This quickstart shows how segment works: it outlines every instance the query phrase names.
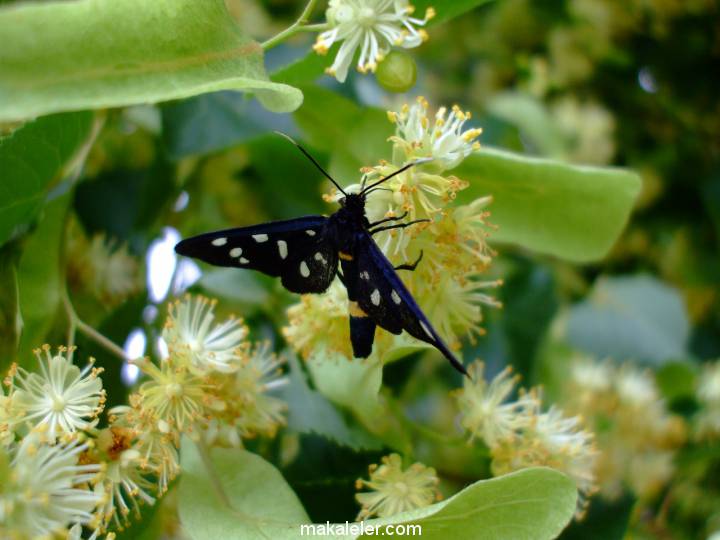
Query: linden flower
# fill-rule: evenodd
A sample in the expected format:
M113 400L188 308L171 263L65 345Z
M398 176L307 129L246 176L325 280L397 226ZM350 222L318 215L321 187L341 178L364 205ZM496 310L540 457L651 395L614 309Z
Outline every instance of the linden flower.
M132 448L138 453L138 462L142 470L152 474L157 480L157 491L161 494L167 491L168 485L180 472L178 451L174 443L173 434L164 433L158 430L156 426L147 424L147 418L143 418L141 411L125 405L113 408L110 412L110 418L111 428L102 431L99 438L103 440L108 453L112 459L117 458L112 454Z
M284 423L285 402L267 393L284 385L288 382L279 369L283 361L271 352L269 343L265 342L255 347L254 351L246 358L239 370L228 378L213 385L217 400L224 404L223 409L214 411L215 420L208 423L205 432L206 441L210 443L220 441L231 446L240 446L240 437L251 437L261 433L272 437L279 426Z
M50 445L41 430L32 432L24 438L18 447L10 465L10 471L0 475L6 479L0 487L0 514L1 520L17 538L49 538L75 523L90 523L94 518L93 513L102 499L101 495L90 489L89 484L95 481L101 466L95 464L82 464L81 454L88 450L88 445L76 443Z
M101 486L104 494L104 504L101 510L99 520L93 524L98 532L105 532L110 525L121 530L130 523L129 516L132 512L135 519L140 519L140 505L146 503L151 505L155 504L155 498L149 494L155 485L144 476L148 473L143 470L140 464L140 453L136 450L131 448L114 453L115 459L106 463Z
M393 45L409 49L418 46L427 39L427 34L423 29L418 30L414 26L423 26L435 13L432 8L428 8L423 20L411 16L414 10L407 0L330 0L326 15L329 29L319 34L313 49L324 56L335 42L343 42L333 63L326 71L340 82L344 82L356 51L360 47L360 55L357 66L360 72L374 71Z
M18 422L27 422L35 426L47 425L48 429L47 435L53 439L63 434L87 429L97 424L97 417L104 407L105 395L99 375L103 370L93 367L94 359L81 371L66 355L68 349L60 347L56 355L52 355L48 344L35 351L41 373L29 373L23 367L13 366L8 381L10 388L10 398L16 407L22 410L23 414L18 417Z
M403 471L401 458L397 453L382 458L381 466L371 465L369 469L370 476L369 480L358 479L356 483L356 489L368 488L373 491L356 494L356 499L362 506L357 519L364 519L371 516L388 517L402 512L424 507L429 505L440 498L437 488L439 481L435 470L420 463L415 463Z
M236 370L240 359L239 348L246 336L248 331L241 320L230 318L221 324L213 325L216 301L200 296L194 297L189 295L182 301L176 301L169 306L169 314L162 336L168 344L170 353L188 361L193 367L201 372L212 370L223 372L231 372Z
M194 373L183 365L178 366L172 356L158 366L145 359L137 363L143 373L149 376L150 380L143 383L136 394L132 395L130 399L131 405L140 411L140 416L150 421L156 429L177 439L181 432L191 432L197 422L203 420L211 401L207 393L209 386L206 379Z
M522 393L516 402L507 400L515 391L519 376L511 376L511 368L508 367L495 376L489 385L484 378L484 363L475 361L468 369L470 376L464 379L463 387L457 394L458 405L461 412L461 425L470 432L470 441L480 437L490 448L497 446L500 441L515 439L519 431L528 426L530 421L529 411L536 404L534 395Z
M514 439L507 439L492 450L492 471L495 476L529 467L540 466L551 467L568 475L576 484L579 494L578 505L576 514L578 518L584 516L588 503L588 498L597 491L595 471L599 453L595 447L593 434L582 429L579 417L565 417L562 411L553 406L545 413L539 414L540 400L535 402L535 411L531 412L530 424L523 431L521 436Z
M335 280L324 294L302 295L300 302L290 307L287 312L289 324L282 331L285 338L304 358L308 358L317 347L322 344L327 344L331 351L343 353L348 359L352 357L350 342L348 316L348 302L346 290L339 280Z
M399 112L388 111L388 116L391 122L396 123L396 134L389 139L394 142L393 161L397 163L430 157L434 160L432 164L444 170L455 168L466 157L480 149L480 143L475 140L483 131L479 128L473 128L463 131L464 124L471 118L471 113L462 111L457 105L453 106L449 114L445 107L441 107L436 111L434 123L428 119L428 101L419 96L413 105L404 105Z

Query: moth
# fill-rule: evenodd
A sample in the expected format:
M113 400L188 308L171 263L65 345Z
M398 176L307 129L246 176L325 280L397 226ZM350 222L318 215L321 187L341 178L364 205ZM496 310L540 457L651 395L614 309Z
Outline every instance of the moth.
M377 326L397 335L404 331L416 338L437 348L458 371L467 375L465 368L440 337L399 277L397 270L414 270L422 258L422 252L415 262L394 267L373 240L373 235L383 231L405 228L426 220L401 222L408 214L387 218L371 223L365 213L366 198L383 183L413 166L429 160L417 160L366 186L365 177L358 193L346 193L307 151L289 137L285 136L332 182L342 195L339 201L340 208L330 216L314 215L206 233L183 240L174 247L178 254L195 258L216 266L253 269L273 277L280 277L283 287L294 293L321 293L326 291L337 274L347 291L351 343L354 356L364 358L370 355Z

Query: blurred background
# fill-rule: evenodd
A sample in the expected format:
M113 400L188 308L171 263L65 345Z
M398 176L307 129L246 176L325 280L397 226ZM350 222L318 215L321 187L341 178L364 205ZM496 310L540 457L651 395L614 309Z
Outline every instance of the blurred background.
M600 492L593 498L588 515L564 532L562 538L704 538L720 530L720 408L710 409L709 401L720 399L720 375L701 366L720 357L720 98L720 7L715 0L496 0L430 30L430 41L409 53L417 63L418 81L408 94L388 94L373 77L352 73L344 86L321 74L324 60L318 59L317 86L361 105L393 109L421 94L435 104L459 104L484 131L481 144L581 164L629 167L640 173L644 185L628 226L606 259L581 266L490 242L499 253L491 273L505 282L498 294L504 309L486 310L486 336L464 344L465 361L482 358L490 377L511 364L527 386L542 384L547 400L584 417L607 458L598 474ZM321 141L308 140L295 116L271 114L240 94L222 92L162 105L110 110L72 201L77 217L70 240L68 266L73 301L81 317L135 356L154 351L167 297L189 289L220 299L219 312L243 314L257 338L269 338L282 350L286 307L298 300L272 280L247 271L230 273L175 258L172 247L182 237L215 229L331 211L320 196L328 190L320 175L289 143L270 133L277 128L298 138L326 165L330 158ZM286 433L272 441L257 442L260 451L278 456L283 472L315 521L352 519L356 511L353 483L383 453L381 448L354 451L319 436ZM400 397L412 416L434 426L454 422L446 393L462 383L445 365L413 356L386 366L383 379L391 394ZM288 0L226 0L241 26L258 39L275 33L294 21L302 3ZM417 450L418 458L439 470L450 491L488 473L488 463L466 448L430 444ZM122 403L138 376L133 366L107 361L108 406ZM271 74L307 54L313 37L302 36L267 52L266 63ZM45 220L25 250L43 261L42 234L53 235L53 220ZM622 392L648 393L656 408L634 407ZM703 378L717 385L705 404L696 389ZM79 345L100 359L109 353L79 338ZM660 432L644 433L654 414L664 423ZM715 415L704 422L719 429L697 429L699 412ZM603 377L618 378L616 393L602 386ZM327 137L347 136L341 120ZM332 104L314 103L332 118ZM582 367L597 369L583 379ZM340 178L344 186L358 179Z

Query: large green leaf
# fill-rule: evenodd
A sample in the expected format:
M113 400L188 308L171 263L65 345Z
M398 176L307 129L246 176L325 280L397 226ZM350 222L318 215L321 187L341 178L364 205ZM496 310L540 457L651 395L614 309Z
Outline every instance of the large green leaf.
M610 249L625 226L640 188L639 176L629 170L571 165L550 160L527 157L495 149L483 148L480 152L469 157L453 172L471 183L470 187L457 195L460 202L467 202L483 195L492 195L491 220L500 228L492 234L492 241L515 244L540 252L579 262L601 259Z
M17 227L30 221L44 203L49 186L61 177L66 168L87 141L91 131L93 116L90 112L60 114L44 117L24 125L8 137L0 140L0 245L7 241ZM0 97L0 108L4 100Z
M310 525L306 513L278 470L258 456L242 450L214 449L209 465L214 469L210 473L194 445L186 440L182 448L182 476L179 493L179 512L184 531L194 540L223 539L294 539L303 536L301 525ZM428 507L379 520L365 521L365 527L372 526L384 532L388 525L415 525L421 528L423 538L438 538L539 540L555 538L569 522L575 510L577 496L574 484L565 476L550 468L527 469L505 476L475 483L448 499ZM344 534L337 529L326 537L352 539L360 537L359 532ZM305 535L310 536L313 529L304 528ZM219 494L220 488L226 497Z
M3 45L0 49L0 121L22 119L57 111L92 109L171 100L219 90L241 90L255 93L268 109L278 112L294 111L302 102L302 92L290 86L271 82L265 73L261 46L242 34L228 13L222 0L121 0L79 0L21 4L0 9L0 33L3 37Z
M43 344L46 336L53 324L61 299L60 255L62 239L64 232L63 224L71 197L67 193L48 204L37 228L27 241L18 268L18 277L20 309L24 325L19 348L18 359L21 364L29 362L31 358L31 351Z
M669 360L685 359L688 355L687 347L690 330L690 324L683 300L678 291L649 276L633 276L602 278L596 283L589 297L571 308L567 322L567 339L570 344L601 358L609 356L619 361L630 359L659 363Z
M287 484L279 471L255 454L239 449L215 449L212 453L211 465L214 471L209 472L196 446L186 438L181 447L183 473L179 489L179 513L184 530L192 540L228 539L238 539L242 540L296 538L301 523L308 523L309 519L298 498ZM213 478L217 479L226 498L221 496Z
M531 468L496 478L477 482L444 501L426 508L380 520L372 520L366 523L374 525L401 524L415 524L421 526L423 539L444 539L456 537L465 540L543 540L557 537L573 516L576 508L577 493L574 484L564 475L554 470L545 468Z

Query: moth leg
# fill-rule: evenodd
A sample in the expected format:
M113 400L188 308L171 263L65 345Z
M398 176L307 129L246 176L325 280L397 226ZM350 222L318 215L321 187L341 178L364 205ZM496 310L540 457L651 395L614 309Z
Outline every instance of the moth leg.
M370 227L374 227L381 224L393 221L399 221L403 219L409 214L406 210L401 216L395 217L389 217L370 224Z
M347 286L343 273L338 269L336 274L340 279L343 285L347 288Z
M404 228L411 226L411 225L423 222L429 222L432 220L426 219L420 219L405 223L392 225L383 227L380 227L369 231L371 235L375 234L382 231L395 229Z
M414 271L422 259L423 257L423 252L421 249L419 256L415 262L411 264L404 264L397 266L394 267L395 270L405 270Z

